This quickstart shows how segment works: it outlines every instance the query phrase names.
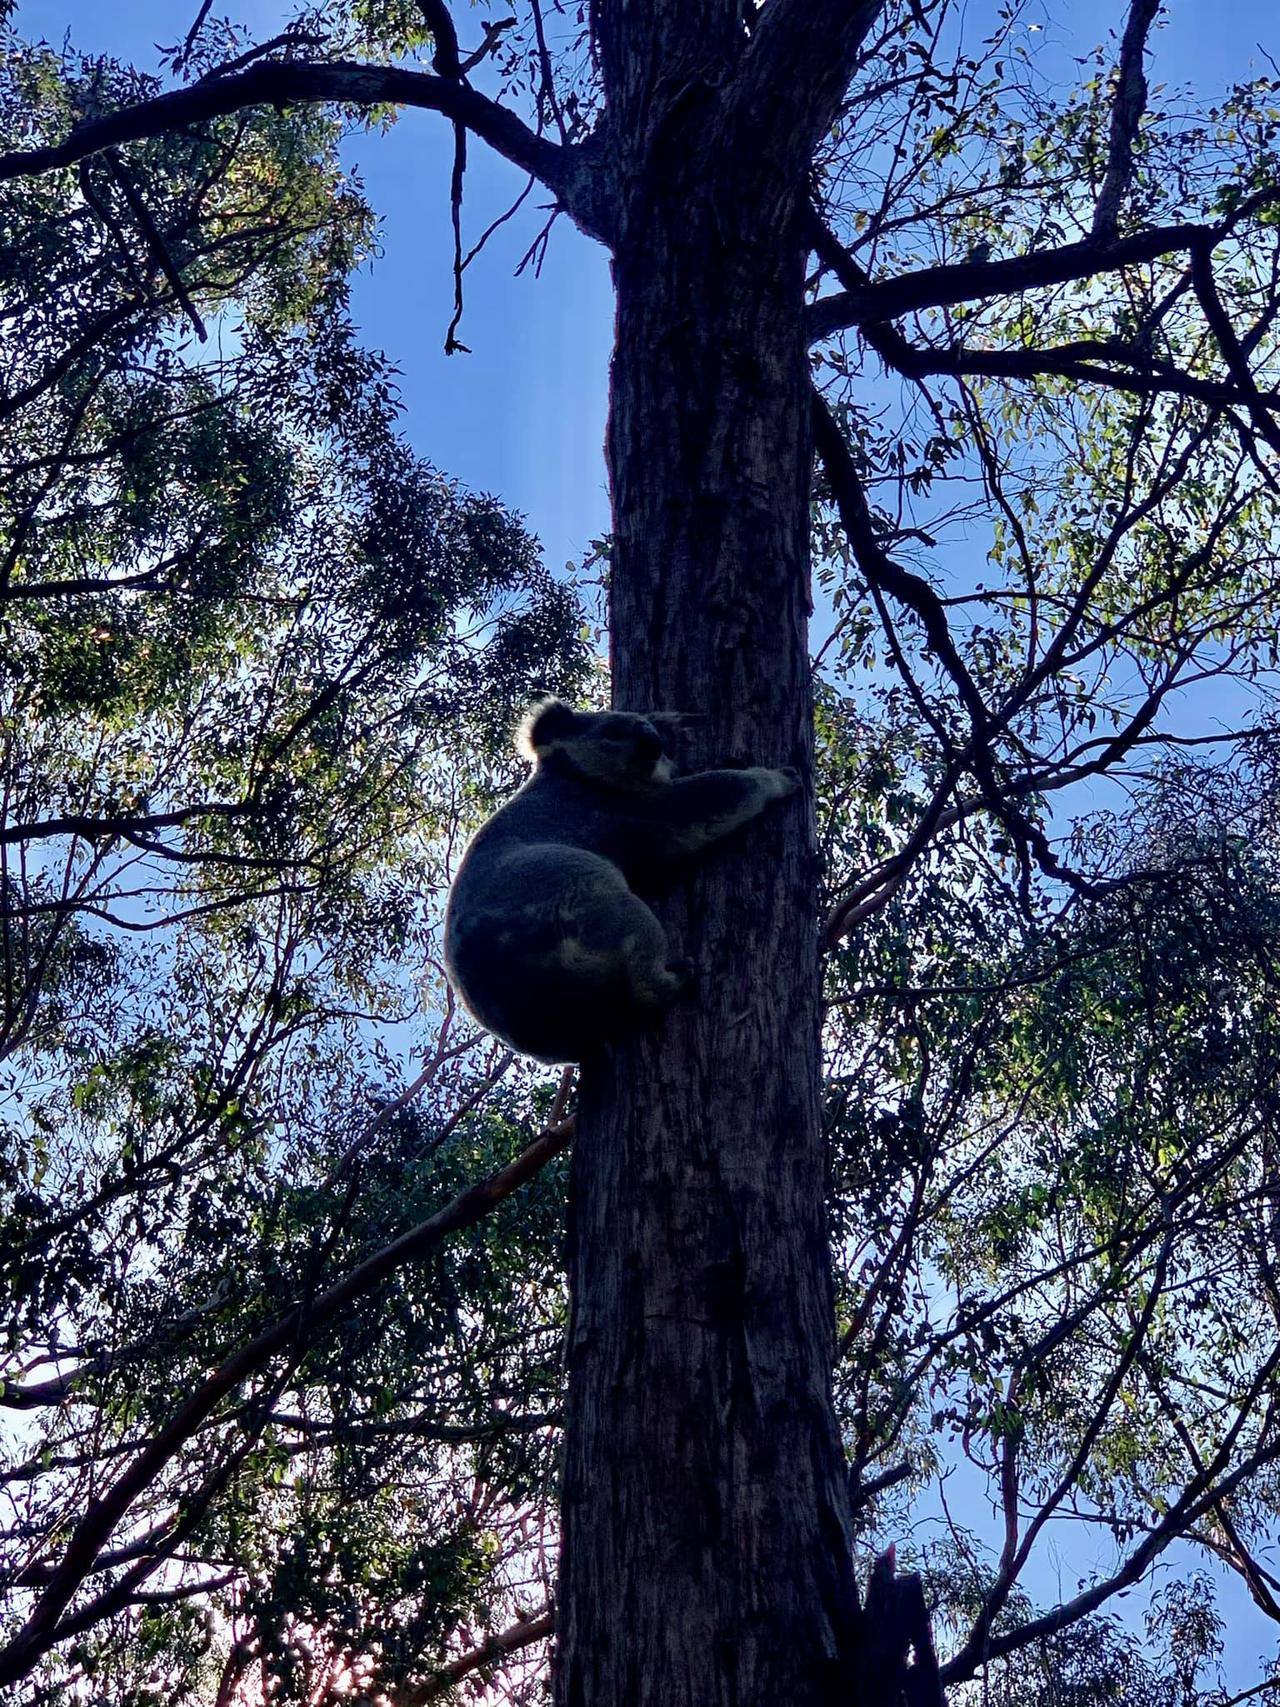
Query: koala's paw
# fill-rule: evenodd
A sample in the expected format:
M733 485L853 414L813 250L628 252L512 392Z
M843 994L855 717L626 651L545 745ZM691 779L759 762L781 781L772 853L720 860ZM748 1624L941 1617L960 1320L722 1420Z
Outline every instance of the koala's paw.
M780 769L755 768L754 774L762 785L767 798L774 799L786 798L798 791L802 785L802 780L798 771L792 767L784 767Z
M696 983L696 969L694 961L688 957L679 957L668 961L666 970L675 978L679 980L679 994L683 995L688 993Z

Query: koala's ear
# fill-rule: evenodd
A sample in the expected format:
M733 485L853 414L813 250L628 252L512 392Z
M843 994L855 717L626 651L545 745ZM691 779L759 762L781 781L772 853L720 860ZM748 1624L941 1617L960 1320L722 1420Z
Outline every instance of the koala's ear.
M517 749L530 759L534 759L557 743L571 737L577 727L578 715L570 706L552 697L531 707L522 722L517 738Z

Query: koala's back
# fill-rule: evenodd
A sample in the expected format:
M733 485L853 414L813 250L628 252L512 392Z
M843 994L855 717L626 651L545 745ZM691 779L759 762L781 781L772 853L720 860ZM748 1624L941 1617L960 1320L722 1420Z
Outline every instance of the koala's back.
M616 1032L627 1008L625 961L634 909L641 908L617 859L617 824L592 800L590 791L558 778L539 774L483 825L468 849L451 892L445 923L444 953L450 977L472 1013L487 1028L519 1051L550 1061L577 1059L594 1043Z

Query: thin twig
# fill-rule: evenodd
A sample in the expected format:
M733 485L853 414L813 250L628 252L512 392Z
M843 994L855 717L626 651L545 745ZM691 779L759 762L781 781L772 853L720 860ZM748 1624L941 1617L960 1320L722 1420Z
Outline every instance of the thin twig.
M530 0L535 27L540 66L541 98L551 113L562 143L568 145L569 137L561 109L556 97L551 62L546 40L540 0Z
M454 152L450 186L451 219L454 245L453 265L454 287L454 311L446 333L444 348L446 354L470 353L468 347L457 339L455 335L464 311L463 286L464 265L462 243L461 215L467 144L466 127L460 122L454 124Z
M190 59L200 32L211 9L212 0L203 0L198 13L187 34L184 45L174 56L173 66L176 71L182 71Z

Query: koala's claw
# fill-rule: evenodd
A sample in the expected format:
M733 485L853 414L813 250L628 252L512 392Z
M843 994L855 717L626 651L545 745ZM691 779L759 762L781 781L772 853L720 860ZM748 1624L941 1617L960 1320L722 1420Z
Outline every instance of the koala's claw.
M754 774L758 776L766 792L766 798L784 799L799 791L803 785L800 773L793 767L785 766L773 769L756 768Z

